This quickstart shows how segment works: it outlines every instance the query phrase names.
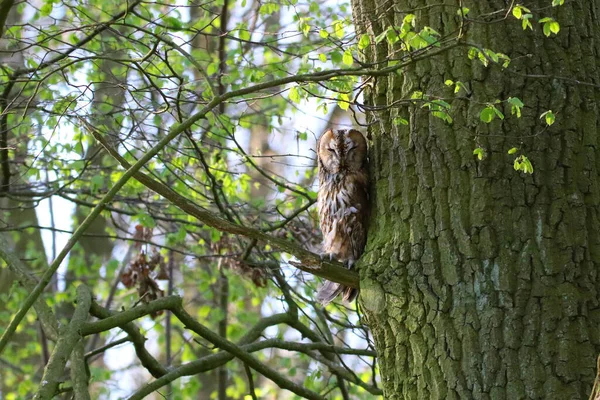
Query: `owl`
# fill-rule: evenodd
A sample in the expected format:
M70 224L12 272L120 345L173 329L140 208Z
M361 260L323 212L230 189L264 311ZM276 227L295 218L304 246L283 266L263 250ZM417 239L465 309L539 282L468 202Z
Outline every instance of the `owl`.
M320 227L323 234L323 249L325 253L343 263L350 269L363 253L366 240L369 205L368 188L369 184L367 152L367 143L361 132L353 130L328 130L321 137L317 143L319 177L318 208L320 220ZM359 290L331 282L327 282L318 290L317 299L324 305L328 304L341 292L345 301L352 301L356 296Z

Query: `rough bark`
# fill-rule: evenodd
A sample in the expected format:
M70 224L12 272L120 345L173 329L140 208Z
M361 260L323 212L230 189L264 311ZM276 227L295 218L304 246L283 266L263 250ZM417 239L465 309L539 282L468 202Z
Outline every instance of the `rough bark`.
M452 89L443 84L448 79L463 81L471 91L452 101L454 124L448 125L418 105L392 108L371 114L371 152L373 215L366 252L361 261L361 302L377 344L383 386L386 399L498 399L587 399L595 376L595 360L600 350L598 294L598 264L600 248L598 165L600 155L598 137L600 90L573 81L600 83L600 70L597 66L600 42L600 1L573 1L552 9L549 1L534 1L527 4L535 12L534 31L523 32L520 22L507 13L507 1L463 1L473 17L504 9L487 20L496 22L469 25L465 40L509 55L513 61L507 71L495 66L487 68L467 58L468 46L457 46L438 57L422 61L400 74L377 80L365 100L372 105L386 106L417 91L452 99ZM414 10L419 28L427 24L444 35L458 30L457 2L432 0L395 0L394 4L381 0L353 0L357 31L377 36L390 24L400 25L407 11ZM478 116L487 101L517 96L526 104L521 118L510 117L510 107L505 107L506 120L483 124ZM512 170L513 156L506 152L516 145L531 159L536 172L529 176ZM561 23L560 35L545 38L537 18L551 15ZM367 62L384 61L391 51L385 42L367 51ZM557 122L546 130L538 115L551 108L557 116ZM471 152L480 145L487 156L478 162ZM409 126L392 124L392 120L397 114L409 120ZM519 74L551 75L555 78L525 77Z

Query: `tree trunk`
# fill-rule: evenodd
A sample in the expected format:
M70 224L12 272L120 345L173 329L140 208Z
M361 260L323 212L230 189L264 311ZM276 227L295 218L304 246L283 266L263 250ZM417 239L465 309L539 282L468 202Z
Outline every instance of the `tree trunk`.
M3 195L0 199L0 227L9 231L13 230L11 248L26 264L34 273L39 273L47 267L47 259L40 229L19 230L20 228L39 225L34 202ZM0 135L6 135L9 148L15 149L7 154L11 173L8 191L17 191L19 186L27 182L27 178L23 178L24 169L20 169L25 163L28 148L32 138L18 129L23 112L20 108L28 100L21 94L22 87L18 84L7 96L2 112L7 119L7 130ZM39 353L44 351L25 350L32 340L40 342L42 347L47 346L46 340L39 338L38 323L22 323L21 328L12 339L12 346L4 358L12 361L17 368L0 367L0 396L15 392L15 376L31 378L34 374L26 374L18 369L21 365L30 365L35 368L44 367L45 359ZM24 67L23 50L11 40L2 37L0 41L0 64L16 69ZM13 298L12 289L16 277L0 260L0 294L7 299ZM6 18L6 24L10 26L23 24L23 15L17 7L12 7ZM11 304L0 300L0 313L12 313ZM0 84L0 90L4 91L7 83Z
M469 23L461 44L437 56L420 61L398 74L378 78L365 98L368 105L385 106L410 97L415 90L451 100L453 123L449 125L418 104L389 108L369 114L371 125L372 222L366 252L361 261L361 302L377 344L385 399L584 399L589 395L595 375L595 360L600 350L600 310L598 306L600 240L598 166L600 151L598 136L600 90L576 81L600 84L600 70L597 65L600 48L600 1L567 1L563 6L551 8L548 0L527 3L533 14L533 30L524 31L503 0L472 1L461 4L470 9L469 17L486 23ZM459 30L458 2L441 6L439 0L395 0L393 7L385 0L352 0L358 33L370 33L372 41L390 25L400 26L407 11L414 10L418 27L429 26L446 36ZM521 119L511 114L507 103L497 105L507 117L484 125L479 116L486 103L512 96L525 102ZM496 66L484 67L478 59L468 59L468 42L506 54L513 60L507 69ZM386 63L393 47L383 42L366 50L366 61ZM560 34L545 38L538 20L549 15L560 23ZM513 161L522 151L532 161L535 171L532 175L513 170ZM445 80L462 81L469 88L455 96ZM556 123L547 128L539 115L550 109L556 116ZM481 146L486 156L479 162L472 151ZM392 123L396 115L407 119L408 125ZM506 154L511 147L519 147L519 154Z

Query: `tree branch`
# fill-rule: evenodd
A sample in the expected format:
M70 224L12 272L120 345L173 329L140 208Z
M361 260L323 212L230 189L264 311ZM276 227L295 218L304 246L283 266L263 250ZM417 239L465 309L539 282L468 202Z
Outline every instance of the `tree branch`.
M74 394L74 398L78 400L90 400L88 380L88 369L85 361L84 350L84 345L82 340L80 340L75 346L71 355L71 365L70 372Z
M129 399L142 399L149 393L167 384L178 377L188 374L192 371L201 372L196 369L212 369L222 364L216 364L215 359L220 362L230 355L239 359L266 377L270 379L279 386L307 399L324 400L324 397L289 380L271 368L265 365L253 357L241 347L221 337L193 319L183 308L181 297L171 296L158 299L111 316L103 320L84 324L80 328L81 335L85 336L112 329L154 312L168 309L188 328L229 354L219 355L220 353L203 358L197 362L187 364L174 371L170 371L135 394ZM98 305L94 303L93 308L98 309Z
M14 273L21 284L27 291L31 292L35 286L37 282L20 259L11 252L9 242L5 234L0 232L0 256L6 263L9 269ZM42 299L39 299L34 302L34 307L43 329L47 337L54 341L58 340L58 325L56 317L46 302Z
M208 329L193 319L183 308L181 298L177 296L169 296L143 304L119 313L112 313L94 302L91 306L90 313L105 319L98 321L85 323L81 328L81 332L84 336L120 327L133 336L131 332L132 321L150 313L163 310L170 310L185 326L224 351L204 357L190 363L185 364L168 371L164 369L160 374L152 373L157 379L141 388L129 399L140 399L181 377L193 375L218 368L237 357L245 363L273 381L280 386L306 398L323 398L312 391L303 392L297 385L252 357L250 353L269 348L276 348L302 352L323 363L342 378L346 379L355 384L374 394L380 394L379 389L368 385L339 366L312 353L316 350L324 354L346 354L372 357L376 357L376 352L365 349L346 349L323 343L299 343L284 341L277 339L268 339L253 343L266 327L282 323L293 326L294 317L287 313L278 314L264 318L255 325L240 341L238 345L234 344ZM148 363L142 359L142 364L148 369ZM161 365L154 358L151 364Z
M167 369L160 364L146 349L144 345L146 339L132 322L127 322L119 325L128 335L129 339L133 344L136 354L144 368L146 368L154 378L159 378L167 373ZM97 302L93 301L90 310L90 314L102 320L106 320L116 314L99 305ZM88 334L82 332L82 335L87 336ZM96 333L104 331L105 330L101 330Z
M79 329L84 325L89 313L91 302L91 293L89 289L86 285L82 284L77 287L77 304L72 318L68 326L61 332L57 343L48 363L45 368L41 383L37 393L34 397L35 400L48 400L54 397L60 380L63 374L66 363L75 345L80 341L82 336Z

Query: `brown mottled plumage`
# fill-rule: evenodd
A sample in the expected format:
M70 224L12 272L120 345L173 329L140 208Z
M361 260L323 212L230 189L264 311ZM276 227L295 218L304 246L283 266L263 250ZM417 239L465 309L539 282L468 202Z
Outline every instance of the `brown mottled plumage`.
M317 144L317 149L319 172L319 180L318 205L320 220L320 226L324 237L323 250L331 257L346 264L349 269L361 256L366 242L367 224L369 207L368 186L367 144L363 134L356 130L328 130L322 135ZM332 282L326 282L319 290L316 298L325 305L332 301L338 294L343 292L343 300L350 301L356 297L358 290Z

